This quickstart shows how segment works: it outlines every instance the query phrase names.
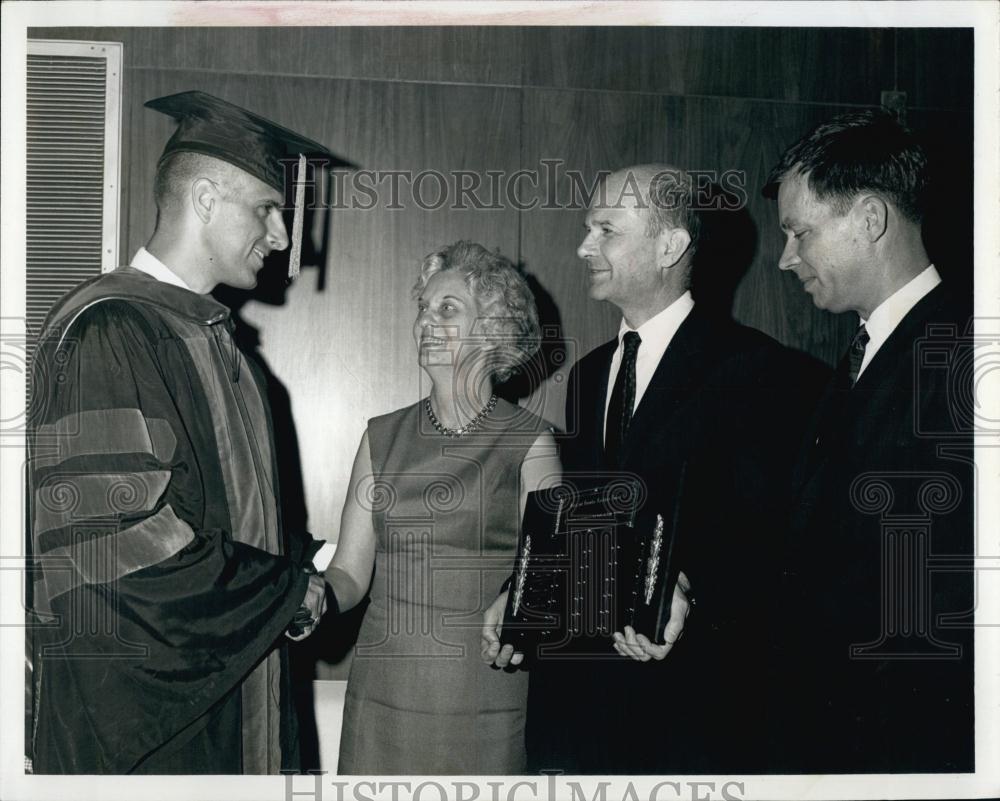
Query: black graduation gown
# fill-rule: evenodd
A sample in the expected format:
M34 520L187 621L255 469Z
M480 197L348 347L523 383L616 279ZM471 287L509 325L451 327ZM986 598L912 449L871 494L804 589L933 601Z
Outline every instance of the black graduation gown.
M226 309L211 298L158 282L129 267L84 283L51 313L35 361L30 441L30 520L33 554L40 568L34 590L34 608L48 622L36 629L34 759L35 773L274 773L293 764L296 740L281 636L303 599L309 577L300 566L306 541L284 542L278 513L272 443L264 393L249 362L233 346Z

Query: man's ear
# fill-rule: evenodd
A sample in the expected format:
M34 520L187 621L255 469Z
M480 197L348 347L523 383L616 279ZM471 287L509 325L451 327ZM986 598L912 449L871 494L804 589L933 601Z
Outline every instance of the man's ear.
M864 237L871 243L877 242L885 233L887 229L889 208L885 200L876 195L864 195L856 201L851 211Z
M219 188L217 184L209 178L201 177L191 183L191 201L194 212L203 223L208 223L217 209L220 198Z
M676 265L687 251L691 243L691 237L689 232L682 227L664 230L661 234L661 256L659 262L661 268L668 269Z

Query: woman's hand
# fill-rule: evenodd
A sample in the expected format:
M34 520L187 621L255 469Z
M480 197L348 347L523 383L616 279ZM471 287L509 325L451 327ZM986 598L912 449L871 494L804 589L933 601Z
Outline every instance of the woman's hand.
M340 534L336 550L325 574L336 596L341 612L351 609L363 600L368 590L374 566L376 537L371 506L363 501L367 497L366 484L374 479L370 455L367 430L361 440L355 459L341 518Z
M493 602L484 614L484 622L481 641L481 657L486 664L500 668L504 668L509 666L516 667L523 661L523 654L514 650L510 644L501 646L500 637L502 630L502 624L508 596L508 591L503 591Z
M310 575L306 593L299 611L286 631L286 636L295 641L299 641L308 637L315 629L320 619L326 610L326 583L320 575Z

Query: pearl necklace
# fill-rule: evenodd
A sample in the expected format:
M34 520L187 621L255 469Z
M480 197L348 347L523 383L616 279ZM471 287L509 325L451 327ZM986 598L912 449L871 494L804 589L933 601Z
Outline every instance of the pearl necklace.
M424 405L427 416L434 427L440 434L454 438L460 437L478 430L487 417L493 412L497 402L497 396L493 393L488 402L472 420L458 428L449 428L442 425L433 411L429 397L425 399Z

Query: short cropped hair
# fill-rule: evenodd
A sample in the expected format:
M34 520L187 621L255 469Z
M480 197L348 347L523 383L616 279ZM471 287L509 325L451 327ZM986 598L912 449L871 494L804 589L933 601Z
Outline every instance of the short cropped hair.
M658 236L664 229L680 227L687 231L690 237L689 254L693 255L697 249L701 228L701 219L694 206L693 197L693 184L688 173L668 167L655 173L649 184L649 210L647 220L646 235L650 237Z
M868 110L842 114L818 126L785 151L780 161L769 174L763 192L765 197L776 198L780 182L794 174L806 175L809 189L820 199L830 202L839 214L844 214L859 193L869 191L883 195L910 221L920 224L923 218L927 194L928 172L925 152L911 132L887 112Z
M237 177L243 171L221 160L198 153L180 151L169 155L161 161L155 174L153 192L158 213L162 214L172 209L185 198L193 181L200 177L208 177L220 184L229 195L240 188Z
M540 342L540 328L536 306L532 292L520 271L510 260L497 253L491 252L481 245L470 241L459 241L425 257L421 265L420 273L412 291L413 299L418 298L433 275L450 270L458 271L464 278L467 289L476 301L480 318L476 331L487 339L498 343L496 359L491 367L492 376L498 383L505 381L537 352Z

